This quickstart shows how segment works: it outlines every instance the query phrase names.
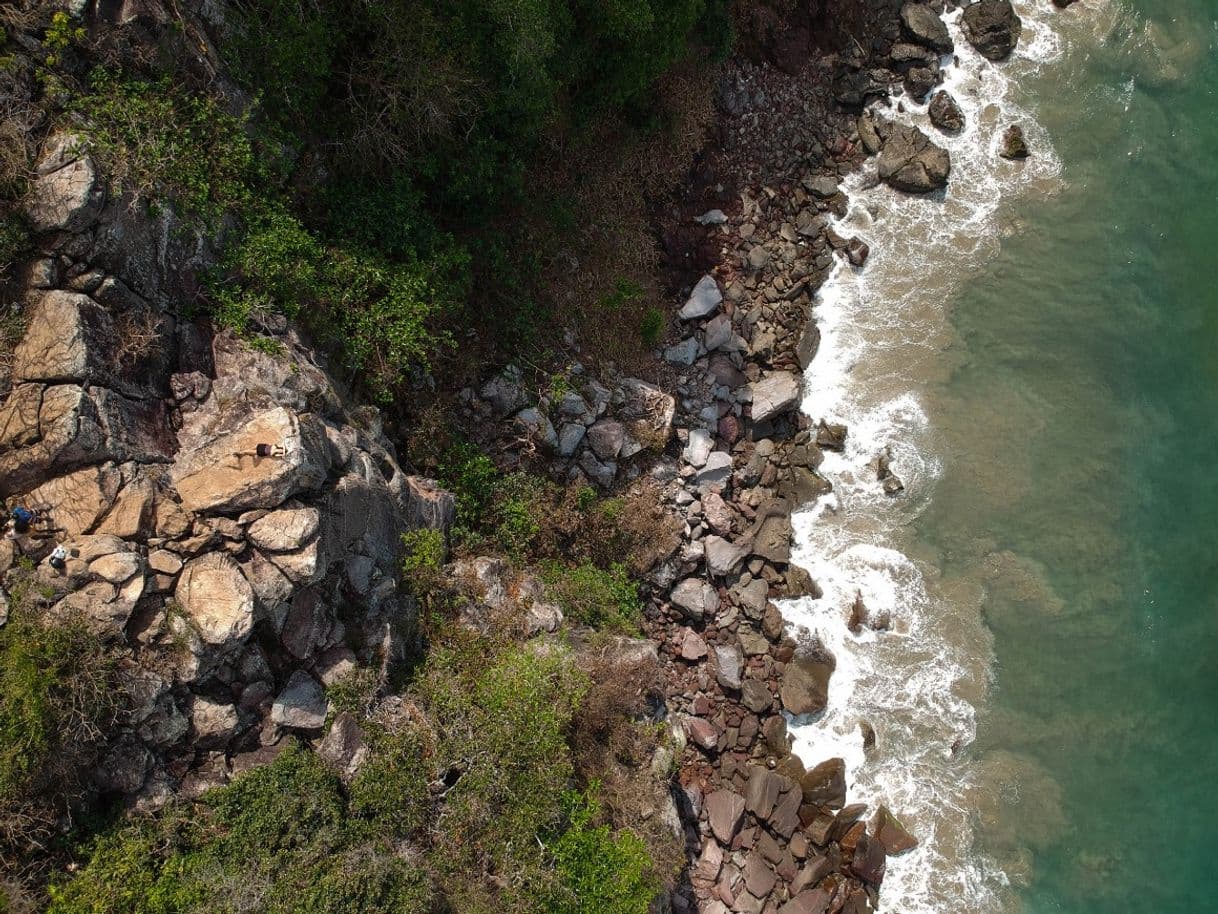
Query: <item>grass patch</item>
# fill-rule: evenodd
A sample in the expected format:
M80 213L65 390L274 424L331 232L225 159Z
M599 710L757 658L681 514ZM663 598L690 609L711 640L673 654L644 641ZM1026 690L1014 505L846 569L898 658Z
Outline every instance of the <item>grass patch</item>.
M630 632L637 631L642 608L636 584L631 580L625 565L615 562L607 571L587 562L568 568L551 561L544 567L544 578L549 591L559 603L568 618L595 628Z

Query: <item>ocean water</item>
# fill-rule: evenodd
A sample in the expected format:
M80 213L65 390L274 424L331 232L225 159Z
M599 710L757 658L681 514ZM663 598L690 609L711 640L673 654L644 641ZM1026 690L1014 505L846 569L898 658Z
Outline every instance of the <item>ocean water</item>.
M823 346L807 377L806 413L850 425L847 451L824 462L835 493L796 515L797 556L826 590L823 599L791 601L783 607L790 627L818 636L839 659L826 713L795 725L797 751L811 763L836 754L847 759L853 796L892 807L922 844L891 862L881 898L885 912L1197 912L1218 910L1218 872L1209 860L1218 835L1218 276L1218 1L1082 0L1066 11L1029 0L1015 3L1024 20L1024 38L1011 62L989 65L959 39L946 84L965 110L969 125L960 137L937 137L953 154L949 192L930 200L902 197L860 175L850 181L851 208L838 230L866 238L874 253L863 270L840 267L816 303ZM1000 134L1010 123L1022 124L1034 156L1019 164L995 156ZM885 496L870 463L884 450L907 489L898 499ZM846 625L857 596L882 630L851 633ZM888 114L929 128L923 107L906 104ZM863 723L876 731L875 748L864 750Z

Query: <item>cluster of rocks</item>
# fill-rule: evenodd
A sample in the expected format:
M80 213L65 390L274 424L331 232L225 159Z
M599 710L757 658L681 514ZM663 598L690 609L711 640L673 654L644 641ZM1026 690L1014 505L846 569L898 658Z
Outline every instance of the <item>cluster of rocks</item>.
M40 255L25 269L27 331L13 354L0 408L0 495L40 513L33 534L0 542L0 572L6 586L27 573L22 557L36 562L37 593L50 615L80 618L117 651L130 707L95 772L96 787L152 809L176 793L200 790L276 753L286 732L319 737L327 714L325 689L360 663L389 662L401 651L414 619L414 604L398 590L401 532L424 526L443 529L452 521L453 497L401 470L374 409L352 408L310 350L290 331L276 355L256 351L235 336L183 318L175 304L188 299L190 270L208 259L204 246L166 211L154 219L125 197L109 199L105 178L73 137L51 137L28 196L27 215L40 233ZM68 553L62 570L43 560L57 545Z
M460 401L474 422L486 428L503 428L516 445L513 450L555 462L556 473L570 478L588 480L606 489L621 479L636 479L640 471L636 456L663 452L672 437L675 399L655 385L637 378L617 378L607 385L589 374L577 363L570 367L569 380L562 393L531 391L519 366L511 365L485 383L478 391L468 387L460 392Z

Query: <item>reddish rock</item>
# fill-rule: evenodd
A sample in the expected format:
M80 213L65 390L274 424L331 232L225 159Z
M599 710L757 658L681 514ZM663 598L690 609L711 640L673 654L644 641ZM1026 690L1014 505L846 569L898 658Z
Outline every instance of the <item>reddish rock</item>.
M684 722L685 730L690 740L705 750L713 751L718 743L718 732L712 723L702 718L696 717L687 717Z
M688 661L696 661L706 657L708 650L705 640L695 632L687 629L682 641L680 657Z
M919 842L912 836L886 806L880 805L872 824L872 831L875 838L882 844L888 856L894 856L915 848Z
M851 863L851 870L862 880L874 886L879 886L883 880L886 869L886 856L884 847L879 840L871 838L864 831L859 837L853 852Z
M718 436L726 445L731 446L740 438L740 423L738 418L733 415L727 415L720 419L718 425Z
M745 799L729 789L719 789L705 798L705 810L712 833L721 844L728 845L735 836L743 820L745 809Z
M846 794L845 764L842 758L834 758L821 763L807 773L801 781L804 802L833 809L839 809L844 806Z
M777 878L774 872L766 862L759 851L753 850L746 859L744 869L745 884L750 894L758 898L766 898L774 888Z
M778 914L824 914L828 909L832 896L824 890L818 888L802 892L778 909Z

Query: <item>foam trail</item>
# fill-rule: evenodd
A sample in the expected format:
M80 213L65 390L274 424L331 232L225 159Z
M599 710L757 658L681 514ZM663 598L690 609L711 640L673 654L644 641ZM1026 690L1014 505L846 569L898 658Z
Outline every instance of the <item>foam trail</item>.
M966 128L957 136L945 136L930 126L925 106L904 102L905 111L887 110L885 116L917 125L952 152L950 187L942 198L901 196L858 173L845 182L849 212L835 224L839 234L866 239L873 253L862 271L841 262L819 292L815 315L821 331L820 350L807 375L804 409L813 420L842 421L850 427L845 453L828 453L820 471L834 483L834 492L796 514L796 562L808 568L825 593L820 600L789 600L782 608L791 629L813 631L838 659L827 708L817 720L793 725L797 752L809 765L837 755L847 762L852 800L888 804L921 841L913 852L891 860L881 896L881 911L911 914L991 912L998 908L1007 877L973 848L972 814L965 800L972 782L969 763L954 752L975 736L975 704L985 695L991 652L976 600L944 598L935 585L936 570L907 557L902 531L924 506L942 469L919 391L946 369L943 351L952 339L947 304L962 282L999 248L1003 203L1034 189L1049 193L1058 182L1059 163L1043 130L1015 101L1015 80L1061 55L1063 43L1054 30L1049 3L1015 3L1024 24L1021 43L1009 64L993 65L979 56L961 34L959 11L948 15L958 62L945 58L945 86L966 114ZM1034 155L1024 163L1005 162L995 154L1003 131L1011 123L1021 124ZM857 592L873 617L889 613L893 631L849 633L846 620ZM902 499L887 498L869 463L886 448L907 489ZM862 721L877 730L877 748L864 753Z

